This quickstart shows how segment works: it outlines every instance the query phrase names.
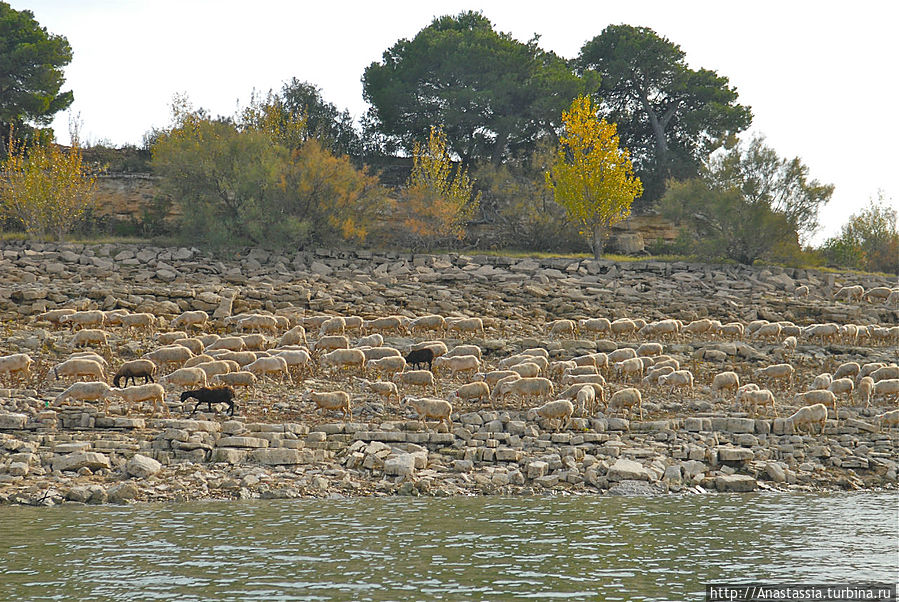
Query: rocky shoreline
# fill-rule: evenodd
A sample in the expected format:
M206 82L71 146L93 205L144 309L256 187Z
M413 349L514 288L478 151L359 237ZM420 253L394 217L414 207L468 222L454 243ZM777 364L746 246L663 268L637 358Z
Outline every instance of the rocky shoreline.
M897 325L899 309L882 304L833 299L840 286L896 287L895 279L863 274L835 274L811 270L655 262L604 262L559 258L548 259L321 250L285 254L253 249L231 259L214 258L191 248L160 248L125 245L67 245L4 243L0 248L0 321L0 355L23 352L41 359L32 383L5 383L0 391L0 503L35 504L387 495L528 495L550 493L646 494L760 490L896 489L899 464L899 431L879 430L872 417L893 405L867 408L853 401L841 402L839 417L831 415L822 434L787 434L783 418L750 418L739 406L715 401L707 385L712 373L733 368L745 374L785 355L781 343L709 337L665 342L666 351L696 372L698 385L692 395L680 397L653 390L644 393L645 420L606 415L576 418L560 433L541 421L528 420L524 408L491 408L473 403L456 406L452 431L423 427L412 413L318 374L295 386L268 384L256 395L242 400L236 417L207 413L190 420L174 394L167 397L175 418L157 418L112 406L109 416L94 406L48 407L62 387L45 374L49 365L71 351L71 333L34 319L39 313L56 308L125 309L171 317L188 310L207 310L220 330L226 317L245 311L373 316L437 314L484 317L486 336L458 342L477 344L491 361L530 347L544 347L553 359L638 345L641 340L550 338L544 325L553 319L594 317L692 320L706 316L724 321L787 320L801 326L818 322ZM813 376L846 361L896 361L896 345L890 340L861 343L802 341L789 359L797 366L796 386L803 390ZM338 386L354 391L354 414L348 422L315 413L300 399L304 388ZM151 348L153 341L111 329L109 358L134 359ZM400 349L414 341L406 336L384 340ZM799 388L783 393L782 417ZM441 380L443 397L460 384ZM808 298L793 295L800 285L810 289Z

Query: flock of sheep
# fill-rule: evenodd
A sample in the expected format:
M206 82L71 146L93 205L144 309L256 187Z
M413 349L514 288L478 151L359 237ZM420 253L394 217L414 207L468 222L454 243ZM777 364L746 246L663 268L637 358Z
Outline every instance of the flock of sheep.
M760 410L775 418L779 406L799 407L784 420L790 430L824 424L830 407L838 420L840 403L865 407L899 397L899 367L895 364L846 362L799 385L793 360L801 344L899 346L899 327L850 324L815 324L801 327L789 322L721 322L707 318L693 321L596 318L547 322L544 333L551 339L606 338L621 342L608 353L565 354L563 346L533 347L507 357L488 358L481 347L463 341L486 338L485 326L498 327L495 320L428 315L416 317L303 316L301 310L236 315L214 324L204 311L187 311L168 322L151 314L114 311L58 309L42 313L35 319L56 329L73 329L65 337L70 356L51 366L45 359L20 353L0 357L0 381L42 384L55 381L74 381L52 402L54 407L66 402L103 402L108 413L110 398L119 398L131 406L152 401L154 412L171 414L165 398L170 390L182 390L181 401L193 398L200 404L226 403L234 413L235 388L248 389L252 398L271 381L305 389L301 399L323 414L334 411L350 420L358 390L415 411L421 421L432 420L452 431L453 408L505 407L528 408L528 415L567 429L573 416L618 415L644 417L644 397L686 399L699 387L718 403L735 402L753 416ZM745 365L724 366L732 358L720 350L704 349L690 357L665 352L666 346L690 341L747 342L765 346L775 362L752 371ZM115 358L109 341L114 335L152 343L153 349L128 362ZM840 298L889 302L899 297L899 291L882 287L869 290L848 286L836 293ZM892 409L874 416L879 426L899 425L899 410ZM326 380L331 391L316 390L306 382Z

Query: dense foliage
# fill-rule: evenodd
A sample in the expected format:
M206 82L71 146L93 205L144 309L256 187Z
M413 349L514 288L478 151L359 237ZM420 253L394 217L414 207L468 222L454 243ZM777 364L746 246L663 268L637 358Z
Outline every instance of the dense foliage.
M835 266L899 274L899 231L897 231L897 211L890 201L880 196L877 200L873 199L860 212L853 214L837 236L829 239L822 247L822 251L827 261Z

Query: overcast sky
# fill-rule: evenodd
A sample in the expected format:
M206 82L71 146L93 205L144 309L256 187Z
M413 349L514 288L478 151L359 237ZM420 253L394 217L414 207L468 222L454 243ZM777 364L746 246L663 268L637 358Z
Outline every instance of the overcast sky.
M186 93L195 106L228 115L247 102L253 89L266 93L294 77L320 86L325 99L359 117L365 112L361 82L363 70L399 39L412 37L436 16L480 9L501 30L524 42L539 33L541 46L569 59L577 55L581 46L611 23L650 27L682 48L691 67L713 69L737 87L740 103L752 106L754 121L747 135L762 133L782 157L800 157L816 180L837 185L833 200L821 212L823 228L815 241L837 232L846 219L882 190L895 207L899 199L899 130L893 104L897 93L896 60L899 56L893 2L883 0L846 2L782 0L728 1L686 1L568 2L486 1L476 4L452 1L308 2L273 0L8 0L14 9L30 9L42 26L69 39L75 57L66 70L66 88L74 91L75 101L69 112L60 115L53 124L59 141L68 142L69 113L80 114L83 138L92 143L139 144L145 131L168 124L172 94Z

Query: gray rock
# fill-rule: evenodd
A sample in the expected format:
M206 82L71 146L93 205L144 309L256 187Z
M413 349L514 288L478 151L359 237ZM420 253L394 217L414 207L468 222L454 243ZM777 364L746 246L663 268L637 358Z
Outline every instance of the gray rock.
M304 449L276 448L270 448L266 449L256 449L250 452L250 456L254 462L266 465L293 465L311 463L313 456L313 451Z
M650 481L650 474L640 463L624 458L618 458L613 466L609 468L607 477L609 481L640 480Z
M785 469L775 462L767 462L765 469L769 479L777 483L785 482L786 478Z
M8 414L0 414L0 430L10 430L23 429L27 421L28 417L24 414L6 413Z
M108 501L112 503L123 503L133 499L140 493L138 488L134 483L128 482L116 484L107 491Z
M717 477L715 481L716 487L719 491L726 492L747 492L754 491L758 486L756 479L747 475L734 474L732 475L722 475Z
M128 461L125 466L126 473L133 477L142 478L146 478L159 473L162 468L161 463L154 459L140 454L134 454Z
M105 454L94 452L79 452L61 456L57 456L53 459L52 464L53 470L68 471L76 471L82 468L88 468L93 471L99 469L110 469L110 463L109 458Z
M384 475L406 476L410 476L414 473L415 467L415 459L412 454L402 453L387 458L384 463Z
M617 483L608 489L608 495L625 496L649 496L658 495L665 492L644 481L630 480L626 480Z

